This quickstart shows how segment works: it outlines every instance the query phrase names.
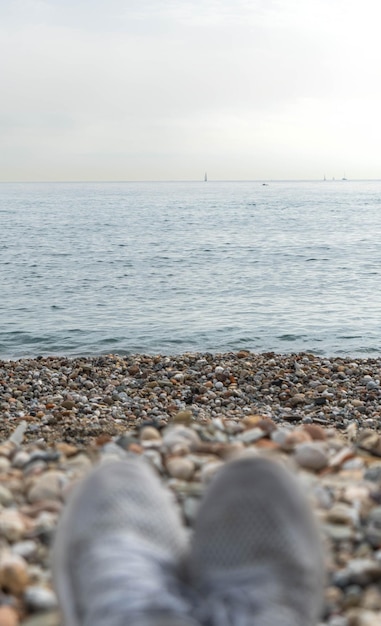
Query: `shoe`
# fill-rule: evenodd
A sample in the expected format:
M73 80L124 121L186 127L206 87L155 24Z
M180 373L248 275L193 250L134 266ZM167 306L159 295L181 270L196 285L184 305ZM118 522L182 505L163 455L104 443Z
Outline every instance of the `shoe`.
M188 562L189 582L199 595L199 605L196 617L202 624L209 626L313 626L318 622L323 604L323 591L324 571L321 545L316 525L309 507L296 479L286 468L269 459L249 457L234 461L226 465L219 471L210 485L199 510Z
M151 626L161 624L195 626L195 622L189 617L190 607L181 590L178 569L186 546L185 533L170 493L165 490L159 479L145 462L137 458L130 458L122 461L109 461L97 467L74 490L59 523L53 548L53 576L65 626Z

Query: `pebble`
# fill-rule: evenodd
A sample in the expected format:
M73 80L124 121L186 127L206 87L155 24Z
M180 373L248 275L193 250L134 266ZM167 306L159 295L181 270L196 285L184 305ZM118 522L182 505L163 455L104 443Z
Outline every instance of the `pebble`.
M305 443L312 441L311 435L304 429L297 429L292 432L288 433L287 434L284 440L281 444L281 446L284 450L289 451L296 447L296 446L300 444Z
M351 528L346 525L338 524L325 524L323 527L325 535L334 542L340 542L349 541L354 539L354 532Z
M10 468L11 467L11 463L8 458L4 457L5 456L0 456L0 473L4 473L8 471Z
M29 503L34 503L43 500L47 500L51 499L56 500L60 500L62 496L64 486L67 481L66 475L62 472L54 470L49 470L37 479L33 486L29 490L27 495Z
M60 626L56 600L51 578L49 552L58 520L72 486L98 461L138 454L152 465L174 494L191 531L205 487L226 461L242 454L267 455L278 458L298 474L315 508L326 546L328 562L325 611L321 624L332 626L372 626L381 622L381 410L380 385L381 359L325 358L310 354L254 354L244 349L237 353L217 354L143 355L84 357L45 357L0 363L0 580L8 602L0 607L11 626L23 615L23 626Z
M12 549L12 553L20 556L27 560L35 555L38 551L38 547L35 541L31 540L24 540L13 544Z
M156 441L161 442L162 438L158 430L155 428L147 426L148 427L143 428L140 434L140 440L143 441Z
M24 419L16 428L12 433L10 437L9 438L9 443L13 444L17 446L21 445L25 432L27 428L27 423ZM19 408L18 403L16 403L16 407Z
M216 461L209 462L202 466L201 471L201 479L202 483L206 484L210 482L210 481L214 476L218 470L222 467L223 463L223 462L218 460Z
M29 581L28 570L26 561L21 556L4 551L0 555L0 587L5 590L17 596L24 591Z
M13 607L5 605L0 605L0 626L17 626L19 623L18 615L16 611Z
M21 450L17 452L13 458L12 463L13 467L20 468L24 467L29 461L30 460L30 456L26 451L22 450Z
M347 613L349 626L379 626L381 618L381 612L377 611L375 612L360 608L356 608L348 611L348 615Z
M374 482L381 482L381 463L376 463L378 464L374 464L366 470L364 476L365 480L368 480Z
M381 592L378 586L374 585L370 585L363 593L362 602L362 607L369 610L374 611L381 611Z
M10 505L13 501L13 496L10 490L4 485L0 485L0 505L6 507Z
M55 593L50 589L40 586L35 585L26 587L24 594L24 600L27 607L29 609L33 612L40 611L50 611L57 608L57 598Z
M242 433L237 435L236 439L237 441L241 441L246 444L250 444L253 443L266 436L266 433L260 428L252 428Z
M26 525L24 520L20 513L16 510L10 509L5 509L0 512L0 536L4 537L8 542L12 543L20 540L23 536L26 530Z
M352 506L339 502L333 505L330 509L327 514L327 520L332 523L337 524L346 524L350 526L354 526L358 524L358 515L356 511Z
M71 476L80 477L87 473L92 468L92 463L88 456L82 453L72 456L65 462L64 466L65 470L69 472ZM59 484L59 478L57 482Z
M176 425L174 426L170 426L165 429L163 437L163 446L164 450L170 453L182 453L180 451L189 452L192 446L199 444L199 438L196 432L190 428L180 425Z
M194 462L185 457L172 457L167 460L166 465L167 470L170 476L182 480L190 480L194 474L195 468Z
M333 578L334 582L340 587L347 587L350 585L357 585L364 586L381 579L381 563L376 562L371 559L351 559L345 568L339 571Z
M324 447L322 446L320 442L299 443L295 448L294 457L296 461L301 467L312 470L317 471L321 470L327 466L328 462L328 457Z

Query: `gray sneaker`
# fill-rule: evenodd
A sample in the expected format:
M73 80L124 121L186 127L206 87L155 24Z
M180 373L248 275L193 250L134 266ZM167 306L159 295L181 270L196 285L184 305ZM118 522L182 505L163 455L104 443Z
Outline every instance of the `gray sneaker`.
M178 577L178 568L185 546L185 537L179 516L170 495L148 465L136 458L123 461L109 462L99 466L75 489L64 511L58 527L53 550L53 575L65 626L111 626L196 625L189 615L190 607L181 590L181 584Z
M188 563L190 581L200 598L197 617L205 626L314 626L319 618L322 607L324 572L322 550L317 529L308 505L296 480L286 468L268 459L251 457L238 460L224 466L212 482L200 507Z

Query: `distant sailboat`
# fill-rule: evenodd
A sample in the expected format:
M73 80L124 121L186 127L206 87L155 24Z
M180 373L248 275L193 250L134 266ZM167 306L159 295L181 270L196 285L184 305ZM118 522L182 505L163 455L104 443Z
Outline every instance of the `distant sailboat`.
M207 172L205 172L204 178L204 182L207 182L208 178L207 180Z

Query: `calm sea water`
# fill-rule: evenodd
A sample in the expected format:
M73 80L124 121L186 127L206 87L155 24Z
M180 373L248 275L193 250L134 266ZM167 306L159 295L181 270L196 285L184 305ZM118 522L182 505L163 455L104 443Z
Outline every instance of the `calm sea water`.
M306 351L328 355L378 356L381 346L381 182L324 181L312 183L207 182L179 183L2 183L0 187L0 359L51 354L82 355L109 353L177 353L185 351L227 351L245 348L257 351L295 352Z

